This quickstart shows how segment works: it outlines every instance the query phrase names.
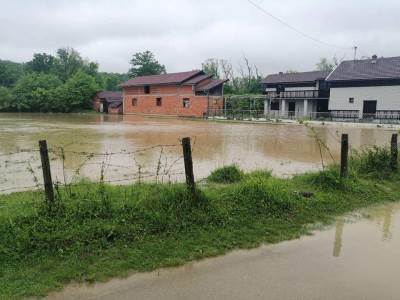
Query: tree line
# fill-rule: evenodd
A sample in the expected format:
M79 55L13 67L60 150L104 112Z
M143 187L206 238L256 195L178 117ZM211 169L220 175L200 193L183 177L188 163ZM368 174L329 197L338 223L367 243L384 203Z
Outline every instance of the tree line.
M151 51L138 52L133 55L130 63L131 67L127 73L116 73L100 72L98 63L82 58L79 52L72 48L59 48L55 55L44 53L35 53L31 61L20 63L0 59L0 111L43 112L73 112L92 109L92 99L97 92L102 90L119 91L118 84L130 78L140 76L161 74L166 73L166 67L159 62ZM211 58L206 60L202 65L203 70L217 79L228 79L229 81L225 84L224 93L228 95L253 95L262 93L261 81L263 77L256 66L251 64L245 55L242 60L235 69L228 60ZM239 108L248 109L248 102L244 97L230 105ZM332 68L334 64L324 58L317 65L318 69ZM256 108L262 107L263 103L258 97L257 102L253 102Z
M24 63L18 63L6 60L0 60L0 111L46 112L70 112L91 109L93 96L100 90L118 90L117 84L127 79L126 74L99 72L97 63L84 59L77 51L72 48L59 48L55 55L44 53L35 53L31 61Z

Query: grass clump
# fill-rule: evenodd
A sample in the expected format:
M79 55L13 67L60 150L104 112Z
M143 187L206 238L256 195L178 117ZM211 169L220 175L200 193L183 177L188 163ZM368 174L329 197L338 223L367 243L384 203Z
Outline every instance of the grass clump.
M224 183L222 184L238 182L243 178L244 174L236 165L229 165L215 170L210 174L208 178L207 178L209 182L218 183Z
M393 172L378 182L369 176L361 176L363 168L381 166L380 161L372 163L367 154L361 154L361 158L348 178L340 179L338 167L332 166L321 172L299 175L289 179L274 178L268 171L257 171L246 174L232 166L214 174L223 185L205 184L198 188L196 196L191 195L183 184L136 184L128 186L114 186L84 182L80 185L57 189L57 205L51 211L44 204L44 195L39 192L25 192L0 196L0 299L11 299L43 295L72 281L99 281L115 276L127 275L131 271L147 271L162 267L179 265L191 260L225 253L232 249L254 247L266 242L273 243L298 237L308 232L310 223L327 223L336 215L371 204L400 199L399 172Z
M381 180L390 177L393 173L390 165L391 159L391 152L389 147L380 147L374 146L374 147L362 150L362 151L354 153L350 161L350 166L359 176L363 177L372 178L376 178Z

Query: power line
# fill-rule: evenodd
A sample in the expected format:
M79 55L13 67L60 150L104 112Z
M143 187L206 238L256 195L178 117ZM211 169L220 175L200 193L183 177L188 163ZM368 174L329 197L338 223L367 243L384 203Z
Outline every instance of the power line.
M250 4L265 14L274 19L285 26L296 32L304 37L309 39L313 41L324 45L327 46L339 49L344 50L354 49L354 47L343 47L328 43L310 35L296 28L290 24L272 14L251 0L247 0Z

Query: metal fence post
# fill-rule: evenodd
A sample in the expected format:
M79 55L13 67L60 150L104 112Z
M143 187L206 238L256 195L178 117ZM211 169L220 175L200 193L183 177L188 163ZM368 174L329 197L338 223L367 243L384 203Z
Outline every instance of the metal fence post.
M396 171L398 167L398 134L393 134L391 140L391 169L394 171Z
M346 178L348 175L348 151L349 147L348 140L348 134L342 134L341 143L341 157L340 176L342 178Z
M186 182L188 189L192 194L193 195L195 195L195 183L194 179L193 166L192 155L190 137L186 137L182 139L182 143L184 160Z
M47 143L46 140L39 140L39 145L41 160L43 175L46 198L49 204L53 202L54 202L54 195L52 179L51 174L50 163L48 153Z

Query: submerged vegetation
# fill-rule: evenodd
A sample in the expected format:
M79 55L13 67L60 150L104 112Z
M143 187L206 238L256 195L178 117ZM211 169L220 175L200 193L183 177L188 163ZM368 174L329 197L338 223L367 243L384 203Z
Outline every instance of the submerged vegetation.
M320 172L303 174L289 179L274 178L269 172L261 171L244 173L235 166L228 166L213 172L206 183L197 188L197 194L194 198L183 184L149 184L139 183L128 186L114 186L85 182L69 188L58 188L56 201L50 210L45 204L42 192L23 192L0 196L0 299L43 295L71 281L95 281L128 274L133 271L147 271L162 267L179 265L187 261L222 254L232 249L256 247L262 243L273 243L298 237L309 232L309 224L328 223L337 215L375 203L398 200L400 196L400 173L389 169L390 152L381 148L374 148L351 157L349 178L340 178L338 166L331 166Z

